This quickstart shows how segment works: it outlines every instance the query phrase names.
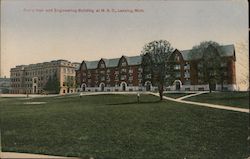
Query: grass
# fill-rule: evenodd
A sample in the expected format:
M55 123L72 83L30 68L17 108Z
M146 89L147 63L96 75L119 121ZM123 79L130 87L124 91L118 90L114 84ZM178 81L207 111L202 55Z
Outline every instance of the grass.
M163 95L167 97L175 98L175 99L188 95L193 94L195 93L164 93Z
M96 159L134 159L177 158L190 158L194 159L199 158L247 158L249 155L249 144L247 141L249 120L248 115L250 114L221 110L213 109L177 103L169 101L159 102L157 97L146 95L141 95L141 101L138 105L135 95L101 95L97 96L69 97L38 98L29 100L21 99L1 99L1 119L2 151L10 151L36 153L67 156L76 156L84 158L94 157ZM47 102L46 104L38 105L26 105L22 103L27 102Z
M231 106L245 108L249 109L249 92L212 92L214 93L203 94L185 99L185 100L201 102L209 103L214 104L218 104Z

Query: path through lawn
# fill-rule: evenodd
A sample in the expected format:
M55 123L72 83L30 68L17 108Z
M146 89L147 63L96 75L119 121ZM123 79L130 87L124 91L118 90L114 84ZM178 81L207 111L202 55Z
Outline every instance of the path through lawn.
M121 159L174 158L245 158L249 156L249 145L247 141L248 114L200 107L168 101L159 102L157 97L149 95L141 95L141 101L138 105L136 101L136 95L100 95L93 96L54 98L56 97L31 99L26 102L45 102L44 104L38 105L31 105L23 104L25 100L1 100L1 119L2 151L10 151L36 153L65 156L73 156L101 158L110 159Z
M184 99L190 101L202 102L205 103L218 104L232 106L236 107L245 108L249 109L249 92L214 92L212 93L202 94L200 95Z

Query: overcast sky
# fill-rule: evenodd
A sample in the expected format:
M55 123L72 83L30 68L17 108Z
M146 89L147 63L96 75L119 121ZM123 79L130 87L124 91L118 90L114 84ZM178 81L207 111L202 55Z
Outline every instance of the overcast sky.
M102 58L110 58L119 57L122 55L139 55L144 45L150 41L162 39L168 40L174 48L181 50L190 49L194 46L205 40L212 40L222 44L229 44L248 43L248 10L247 1L242 0L198 1L140 1L109 1L59 0L1 0L1 75L9 77L10 68L18 65L35 63L49 61L59 59L65 59L74 62L80 62L83 60L96 60ZM109 9L111 12L95 12L99 9ZM57 12L61 9L67 9L67 12ZM74 12L81 8L82 12ZM247 59L248 53L243 53ZM132 12L137 9L141 12ZM127 12L118 12L124 10ZM88 11L94 11L93 13Z

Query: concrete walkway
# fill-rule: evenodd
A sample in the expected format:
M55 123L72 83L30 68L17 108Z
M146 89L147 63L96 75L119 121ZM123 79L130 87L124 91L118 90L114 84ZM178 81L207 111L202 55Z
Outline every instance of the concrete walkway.
M22 153L6 152L0 152L0 159L20 159L18 158L23 159L48 159L46 158L50 159L49 158L53 159L51 158L56 159L79 159L81 158L71 157L66 157L54 156L44 155L34 154Z
M176 99L178 100L183 100L183 99L195 96L208 93L210 92L205 91L204 92L200 92L192 94L187 95L179 98Z
M196 96L204 93L208 93L206 92L201 92L199 93L193 94L182 97L176 99L164 96L163 95L163 99L164 99L177 102L182 103L195 105L208 107L213 108L227 110L233 111L246 113L250 113L250 110L249 109L234 107L223 105L221 105L206 103L197 102L189 101L182 100L188 98L192 96ZM155 96L159 96L159 94L157 93L149 93Z
M163 95L163 99L164 99L176 102L182 103L195 105L199 106L203 106L217 109L228 110L233 111L246 113L250 113L250 110L248 109L236 107L229 106L223 105L214 104L206 103L197 102L182 100L184 99L195 96L203 94L208 93L208 91L204 91L202 92L198 92L194 94L187 95L176 99L164 96ZM160 97L159 96L159 93L147 92L90 92L92 93L86 92L88 93L80 93L80 96L96 95L107 94L138 94L136 93L145 94L149 94Z

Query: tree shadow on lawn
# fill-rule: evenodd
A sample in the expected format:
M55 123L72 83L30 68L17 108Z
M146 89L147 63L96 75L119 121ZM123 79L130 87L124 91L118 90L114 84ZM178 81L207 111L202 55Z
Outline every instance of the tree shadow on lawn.
M124 105L139 104L148 104L159 103L163 101L158 100L156 101L139 101L141 102L134 101L128 102L114 103L109 103L105 105Z

